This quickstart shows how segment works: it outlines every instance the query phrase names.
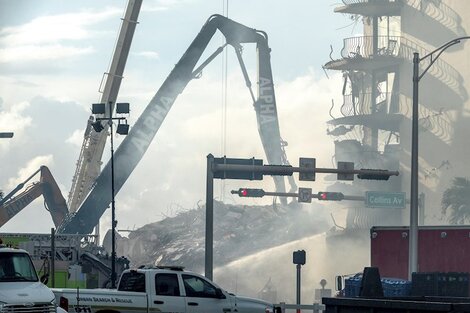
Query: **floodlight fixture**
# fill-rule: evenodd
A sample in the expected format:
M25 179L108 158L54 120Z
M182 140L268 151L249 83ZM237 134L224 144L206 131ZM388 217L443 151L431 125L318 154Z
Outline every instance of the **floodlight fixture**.
M99 121L96 121L92 123L91 124L91 125L95 131L95 132L99 133L100 132L104 129L103 124L102 126L101 121L97 120Z
M116 113L119 114L128 114L130 111L129 107L130 107L129 103L116 103Z
M127 135L129 131L129 125L127 124L123 124L119 123L117 126L116 132L121 135Z
M92 113L95 114L105 114L105 103L93 103L92 106Z

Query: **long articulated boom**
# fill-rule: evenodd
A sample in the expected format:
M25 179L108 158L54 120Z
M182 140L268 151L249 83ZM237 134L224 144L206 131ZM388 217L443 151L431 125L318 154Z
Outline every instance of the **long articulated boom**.
M41 166L40 169L19 185L0 202L0 227L9 221L13 217L33 201L40 196L43 195L47 209L51 215L55 226L57 227L62 224L68 214L68 210L66 202L60 190L49 169L45 166ZM30 179L40 171L40 181L34 183L26 188L26 190L14 197L15 194L23 188Z
M129 134L123 141L116 151L114 158L115 167L120 169L115 174L115 193L117 193L140 161L177 97L191 80L197 77L205 66L211 62L222 51L225 46L219 48L195 70L196 65L214 34L218 30L225 36L227 44L234 47L253 100L258 122L258 128L269 164L282 164L284 153L281 143L270 61L270 50L268 46L266 34L238 23L220 15L213 15L208 20L162 85L134 125ZM77 212L59 228L57 232L72 234L76 233L89 234L98 223L99 219L108 207L111 201L111 194L109 190L111 175L111 166L108 162L97 179L94 187ZM259 66L258 89L258 100L254 97L249 79L241 57L241 43L257 43ZM282 192L286 191L284 180L277 177L275 181L277 191Z
M100 172L102 162L101 161L108 133L108 124L103 124L104 130L98 133L94 131L90 124L94 121L92 116L87 122L83 142L68 198L68 205L71 212L75 212L83 202ZM142 0L128 0L127 8L122 23L109 71L106 75L104 87L101 98L101 103L107 103L111 102L113 109L116 102L126 62L130 49L131 44L142 2ZM107 104L105 116L109 116Z

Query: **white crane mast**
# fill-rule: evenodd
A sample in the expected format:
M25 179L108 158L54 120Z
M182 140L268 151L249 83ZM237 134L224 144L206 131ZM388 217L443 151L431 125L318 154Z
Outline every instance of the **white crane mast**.
M108 134L108 124L103 124L104 130L98 133L90 126L93 121L93 116L90 116L84 135L84 138L68 198L68 205L70 213L76 212L88 194L101 171L102 157ZM122 22L121 27L109 71L103 74L102 84L105 80L104 90L99 90L102 94L100 102L105 103L111 102L113 111L115 105L131 44L142 2L142 0L129 0L127 6ZM108 105L106 105L106 117L110 114Z

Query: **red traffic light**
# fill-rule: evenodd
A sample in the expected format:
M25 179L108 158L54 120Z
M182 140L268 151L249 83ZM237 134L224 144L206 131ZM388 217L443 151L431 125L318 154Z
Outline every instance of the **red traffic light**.
M243 188L239 188L239 190L234 192L232 190L232 193L236 193L241 197L262 197L265 195L265 191L262 189Z
M318 192L317 196L318 200L323 200L336 201L340 201L344 199L344 195L340 192Z

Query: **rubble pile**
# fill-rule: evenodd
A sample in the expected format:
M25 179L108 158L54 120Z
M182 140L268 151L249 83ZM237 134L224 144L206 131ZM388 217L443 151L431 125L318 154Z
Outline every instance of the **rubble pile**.
M286 207L266 206L237 206L214 201L214 266L220 266L244 256L284 243L328 230L328 223L325 217L317 213L322 211L311 207L304 209L298 204L292 204ZM161 265L178 265L197 272L202 272L204 268L205 222L205 207L198 208L182 212L173 217L169 217L157 222L148 224L137 230L130 233L128 238L119 238L118 246L121 254L130 259L132 267L144 264Z

